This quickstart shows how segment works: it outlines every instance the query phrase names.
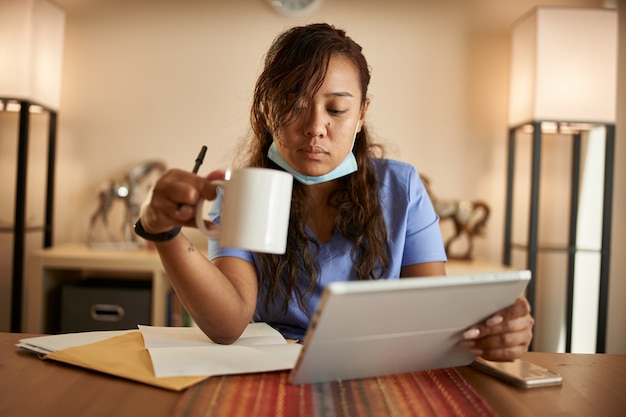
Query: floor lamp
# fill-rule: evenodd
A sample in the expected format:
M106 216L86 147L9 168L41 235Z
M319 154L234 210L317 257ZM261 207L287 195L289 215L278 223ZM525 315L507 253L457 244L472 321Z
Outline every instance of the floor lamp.
M19 111L14 220L11 227L2 228L0 232L13 234L12 284L11 297L11 332L21 332L25 241L26 233L38 230L44 231L43 247L52 246L52 226L57 113L60 97L61 72L64 40L65 12L54 2L43 0L1 0L0 5L0 95L0 111ZM43 226L26 225L26 186L27 182L30 115L32 111L45 111L49 113L48 141L48 156L45 217Z
M609 275L616 103L617 63L617 11L610 9L547 7L539 6L514 24L512 33L509 114L509 140L504 248L504 264L522 264L533 272L533 281L529 287L527 296L536 314L536 334L541 334L545 316L542 311L550 301L550 296L543 296L544 305L538 304L540 286L557 277L544 275L539 260L547 254L561 253L566 264L565 303L560 327L565 328L564 351L571 352L573 336L581 327L575 322L576 310L585 306L575 300L585 299L577 272L591 255L597 259L597 288L591 292L596 300L596 352L605 352ZM551 228L543 221L546 193L541 189L547 184L542 170L564 155L545 152L546 142L555 140L567 143L570 152L567 173L560 177L561 186L569 190L569 197L550 202L551 209L559 210L563 218L568 218L564 244L554 245L545 231ZM580 207L586 204L584 182L599 166L596 187L602 188L597 242L585 243L581 236L584 225ZM528 177L519 179L519 145L525 141L529 154ZM526 185L527 214L518 215L520 204L515 204L515 197L519 195L520 184ZM597 146L603 149L600 164L589 162L590 149ZM554 346L544 346L539 350L557 350ZM522 220L526 227L515 227ZM551 329L553 334L562 329Z

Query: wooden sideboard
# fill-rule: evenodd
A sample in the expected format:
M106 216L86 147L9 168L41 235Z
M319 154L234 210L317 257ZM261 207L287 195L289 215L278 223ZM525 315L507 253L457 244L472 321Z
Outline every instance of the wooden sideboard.
M33 333L52 333L57 331L60 315L60 298L61 289L64 284L76 282L94 277L103 277L124 280L133 279L150 280L152 289L151 325L164 326L167 322L167 299L171 288L157 252L152 249L93 249L84 244L74 243L56 246L36 251L32 264L28 266L28 278L25 282L25 293L23 331ZM450 260L446 266L448 275L504 271L510 268L502 265L479 260L466 261Z
M63 285L95 277L105 277L109 279L130 280L151 280L151 324L161 326L166 324L168 294L171 288L157 252L151 249L93 249L84 244L65 244L37 251L33 257L33 263L28 266L28 278L25 282L25 305L23 326L24 332L39 333L49 333L57 330L60 314L60 293Z

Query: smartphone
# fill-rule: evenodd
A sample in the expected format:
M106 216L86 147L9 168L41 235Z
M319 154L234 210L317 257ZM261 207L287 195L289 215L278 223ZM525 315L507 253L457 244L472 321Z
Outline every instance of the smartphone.
M490 361L480 358L476 358L471 366L512 385L523 388L531 388L549 386L561 385L563 379L561 375L533 363L518 359L511 362L496 362Z

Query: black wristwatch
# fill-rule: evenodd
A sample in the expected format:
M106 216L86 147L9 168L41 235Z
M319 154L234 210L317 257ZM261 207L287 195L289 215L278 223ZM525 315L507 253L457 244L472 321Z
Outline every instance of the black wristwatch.
M134 226L134 230L136 234L146 240L156 242L163 242L168 241L172 239L178 235L181 230L181 227L175 227L169 231L155 234L152 234L145 231L141 222L141 219L138 219Z

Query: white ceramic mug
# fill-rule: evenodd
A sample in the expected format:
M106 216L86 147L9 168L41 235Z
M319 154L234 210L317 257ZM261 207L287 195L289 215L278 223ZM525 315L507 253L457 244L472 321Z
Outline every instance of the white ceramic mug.
M290 212L293 177L287 172L263 168L244 168L231 171L229 179L211 182L221 186L224 190L220 224L207 229L204 220L204 199L200 200L196 207L196 223L199 230L211 238L218 239L220 246L244 249L257 252L281 254L285 253Z

